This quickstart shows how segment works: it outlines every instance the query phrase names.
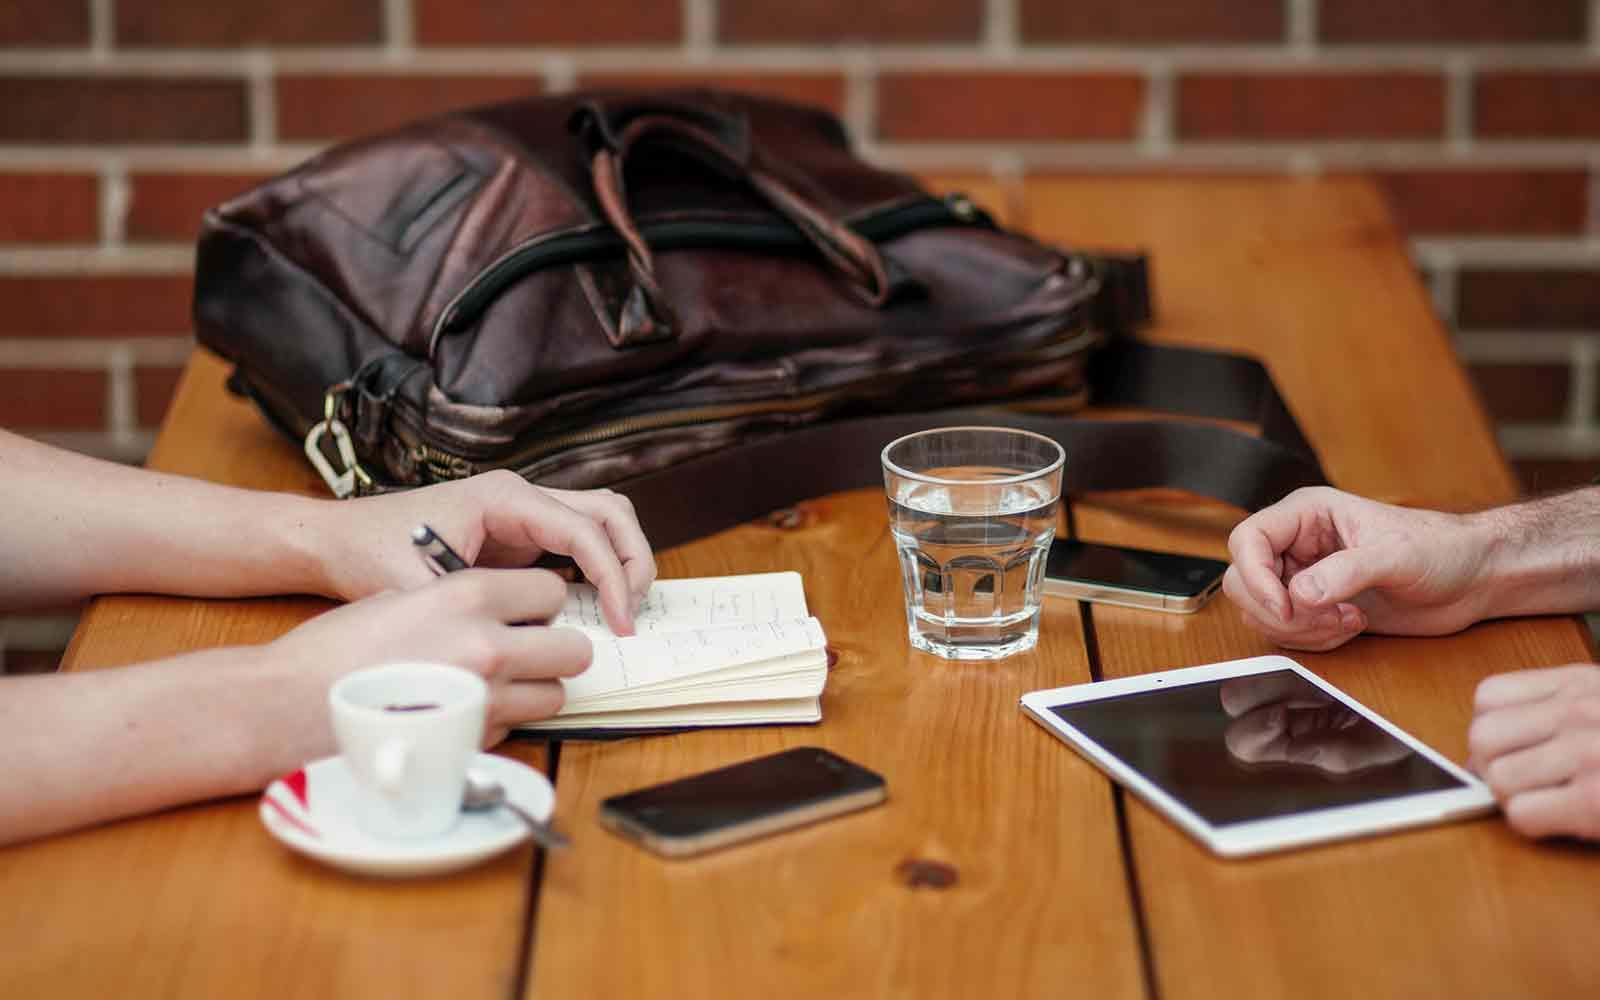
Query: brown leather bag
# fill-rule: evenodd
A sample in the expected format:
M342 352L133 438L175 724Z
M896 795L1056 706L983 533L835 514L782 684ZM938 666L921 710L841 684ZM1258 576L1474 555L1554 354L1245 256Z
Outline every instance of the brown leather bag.
M1069 447L1068 489L1181 486L1253 508L1323 474L1259 365L1244 358L1144 346L1127 335L1149 312L1144 261L1062 252L1001 228L963 196L933 197L908 176L872 168L853 156L839 121L821 110L718 92L653 94L582 94L530 99L455 113L331 150L207 213L198 251L195 314L199 340L237 365L232 385L299 441L339 496L423 484L505 466L547 486L616 488L631 495L655 543L670 545L814 494L878 481L877 451L893 436L922 426L999 422L1050 432ZM1209 424L1070 420L1091 392L1102 401L1263 422L1263 439Z

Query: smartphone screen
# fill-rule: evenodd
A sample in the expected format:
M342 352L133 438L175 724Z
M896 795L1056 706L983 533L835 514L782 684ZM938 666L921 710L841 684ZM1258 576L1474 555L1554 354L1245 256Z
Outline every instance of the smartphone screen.
M1194 610L1217 589L1228 564L1216 559L1085 542L1074 539L1054 539L1047 559L1045 591L1087 600L1100 600L1168 610Z
M786 829L881 802L886 796L886 784L880 775L819 747L802 747L603 800L600 817L607 826L664 854L687 854Z

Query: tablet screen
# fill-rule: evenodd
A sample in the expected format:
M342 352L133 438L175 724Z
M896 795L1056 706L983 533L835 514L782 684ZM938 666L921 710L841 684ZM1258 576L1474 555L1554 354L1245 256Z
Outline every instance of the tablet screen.
M1463 783L1355 710L1291 670L1278 670L1052 707L1051 711L1211 824L1219 826L1410 795L1465 787Z

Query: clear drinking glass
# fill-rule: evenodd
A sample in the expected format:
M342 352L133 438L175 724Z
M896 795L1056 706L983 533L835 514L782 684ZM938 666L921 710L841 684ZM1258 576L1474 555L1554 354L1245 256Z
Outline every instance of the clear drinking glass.
M1058 442L1032 432L992 427L955 427L918 432L893 441L881 452L890 519L901 568L911 646L951 659L976 660L997 659L1033 648L1037 641L1042 577L1055 528L1065 455Z

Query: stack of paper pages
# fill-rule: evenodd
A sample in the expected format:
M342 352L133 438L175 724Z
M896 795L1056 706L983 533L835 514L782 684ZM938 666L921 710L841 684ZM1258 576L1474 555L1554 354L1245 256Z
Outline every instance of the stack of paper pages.
M808 615L800 574L786 573L655 581L636 618L636 636L617 637L604 623L592 585L571 584L565 609L549 624L582 629L594 641L594 662L582 675L562 680L567 699L558 716L520 727L532 731L595 730L819 722L821 696L827 673L826 641L820 622Z

